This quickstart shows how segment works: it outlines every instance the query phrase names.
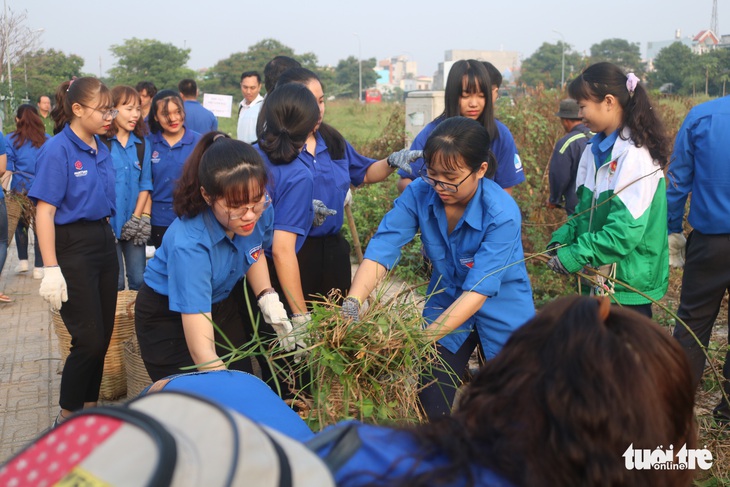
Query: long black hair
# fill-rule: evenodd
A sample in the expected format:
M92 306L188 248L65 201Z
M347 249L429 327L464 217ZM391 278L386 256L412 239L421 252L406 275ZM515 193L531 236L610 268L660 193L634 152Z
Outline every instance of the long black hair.
M499 134L494 116L494 110L491 92L493 83L486 68L482 62L471 59L469 60L459 60L452 65L447 80L444 95L445 108L440 118L444 119L461 115L460 106L460 100L464 92L469 94L480 93L484 95L485 103L484 109L477 119L486 129L492 141L498 138Z
M259 114L260 126L257 130L260 148L273 164L288 164L297 157L319 120L319 110L316 99L310 90L305 86L298 84L291 84L278 87L266 97Z

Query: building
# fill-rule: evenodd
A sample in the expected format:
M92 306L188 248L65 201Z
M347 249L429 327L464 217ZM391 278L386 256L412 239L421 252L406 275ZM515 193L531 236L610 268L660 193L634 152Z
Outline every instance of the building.
M725 38L730 36L722 36L722 40L715 35L711 30L703 30L694 36L688 36L682 37L681 30L677 29L674 38L669 40L647 42L646 60L648 72L654 70L653 61L661 50L677 42L679 42L687 46L696 54L702 54L718 47L726 47L723 42Z
M416 78L417 74L417 63L414 61L409 61L407 56L403 55L397 56L382 60L378 62L378 67L387 70L389 74L388 84L400 87L402 81L406 79Z
M520 61L519 63L520 54L516 51L498 51L476 50L449 50L445 52L443 63L439 63L438 70L434 75L432 89L437 90L443 90L445 86L445 80L447 79L449 71L454 62L461 60L472 59L491 62L502 74L505 81L508 81L514 78L514 72L519 69Z

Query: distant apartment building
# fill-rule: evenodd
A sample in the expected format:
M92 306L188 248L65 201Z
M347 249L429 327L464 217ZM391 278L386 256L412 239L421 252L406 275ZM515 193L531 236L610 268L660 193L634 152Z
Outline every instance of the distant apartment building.
M444 90L446 80L451 67L456 61L470 59L490 62L502 73L504 81L507 82L514 78L515 72L519 70L520 62L519 63L520 53L516 51L465 50L449 50L445 52L443 63L439 63L437 72L434 73L433 84L433 90Z
M417 71L417 62L409 60L404 54L379 61L376 70L379 74L378 85L378 89L386 93L392 91L395 87L399 88L405 92L431 89L432 78L425 76L418 76Z
M661 50L677 42L684 44L697 54L702 54L716 48L730 48L730 36L723 36L720 38L710 30L703 30L693 36L688 36L682 37L681 30L676 29L674 38L669 40L647 42L646 61L648 71L654 70L653 61Z

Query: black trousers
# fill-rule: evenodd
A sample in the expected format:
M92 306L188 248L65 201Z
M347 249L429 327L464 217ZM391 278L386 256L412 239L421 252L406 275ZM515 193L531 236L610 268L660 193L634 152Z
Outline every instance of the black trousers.
M456 392L461 384L461 379L472 353L480 343L479 336L475 329L468 336L465 342L456 353L452 353L446 348L437 343L437 350L442 363L435 364L421 375L420 382L422 389L419 395L421 405L429 420L450 415Z
M679 308L677 312L678 317L686 323L704 347L708 346L716 319L719 313L721 303L726 291L730 290L730 235L706 235L695 230L690 233L687 241L685 262ZM697 341L679 322L674 329L674 336L687 352L694 384L699 385L705 366L705 356ZM723 389L730 396L730 347L726 353L723 371ZM730 416L730 406L723 398L715 410Z
M169 297L153 291L145 282L139 290L135 305L135 324L141 355L151 379L155 381L168 376L185 372L182 368L195 366L188 348L184 333L181 313L169 310ZM252 323L245 301L243 282L239 281L226 299L212 305L211 311L212 319L221 331L215 329L216 352L220 358L229 353L226 338L237 348L247 343L253 335ZM249 357L228 364L228 369L253 372ZM263 371L270 369L263 358L259 361ZM259 313L254 299L251 306L254 313Z
M169 227L170 226L161 226L151 225L151 235L149 240L156 249L161 247L164 235Z
M304 297L306 301L321 300L316 296L327 296L332 289L339 289L345 297L351 285L352 278L350 258L350 246L346 239L339 233L335 235L324 237L308 237L297 254L300 276ZM287 309L287 312L291 312L276 274L272 259L268 259L269 263L269 270L272 281L272 286L276 289Z
M71 348L62 373L59 404L61 408L73 411L82 409L85 402L97 402L103 373L104 359L113 331L117 297L117 280L119 271L113 232L108 222L104 219L93 222L79 222L55 226L57 260L66 281L68 292L68 301L62 304L60 314L71 337Z

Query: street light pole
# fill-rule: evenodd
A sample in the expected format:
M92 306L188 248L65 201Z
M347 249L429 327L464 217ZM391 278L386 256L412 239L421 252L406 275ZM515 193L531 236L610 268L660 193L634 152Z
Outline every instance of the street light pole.
M12 102L12 76L10 55L9 48L9 30L7 8L7 4L6 0L4 0L4 18L5 42L5 55L7 63L8 75L8 84L9 94Z
M358 43L358 56L359 78L359 92L358 90L359 98L360 103L363 101L362 94L362 66L361 45L361 41L360 37L357 33L353 33L354 36L357 37Z
M562 50L561 63L561 89L563 89L565 81L565 39L562 33L556 30L553 30L553 32L559 34L562 40L562 44L561 46Z

